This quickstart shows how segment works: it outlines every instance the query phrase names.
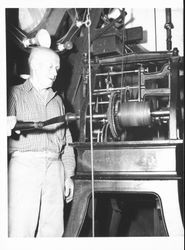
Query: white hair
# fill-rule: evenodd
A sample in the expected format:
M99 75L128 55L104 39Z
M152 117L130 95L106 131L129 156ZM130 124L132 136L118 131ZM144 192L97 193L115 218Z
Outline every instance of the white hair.
M44 57L50 58L57 57L59 58L58 54L54 51L51 49L43 47L36 47L32 49L28 59L28 63L31 70L32 66L32 63L38 62L42 62L44 59Z

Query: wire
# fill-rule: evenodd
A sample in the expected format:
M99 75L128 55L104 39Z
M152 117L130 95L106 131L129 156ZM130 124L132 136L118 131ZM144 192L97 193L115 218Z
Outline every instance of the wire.
M16 31L24 37L27 38L27 36L21 31L22 30L12 25L12 28L13 26L15 30L18 30Z
M75 25L76 27L75 23L75 21L71 26L67 32L63 37L56 41L59 43L59 42L63 42L64 40L73 28Z
M155 51L157 51L157 32L156 19L156 8L154 8L154 23L155 37Z
M67 32L64 36L57 40L57 43L62 43L70 33L72 30L73 28L74 30L69 39L70 42L71 40L74 36L81 28L84 23L85 23L84 20L86 12L86 11L84 12L83 17L81 22L81 26L77 27L77 20L79 20L79 16L77 11L75 8L75 17L71 26Z
M88 30L88 62L89 80L89 100L90 124L90 142L91 160L91 178L92 196L92 237L96 236L95 235L94 218L95 217L94 214L95 214L94 209L94 172L93 155L93 144L92 121L92 99L91 78L91 58L90 49L91 45L90 32L90 27L91 23L90 16L90 9L88 8L86 24L86 26Z
M125 34L125 9L122 10L123 22L122 37L123 41L122 42L122 55L121 66L121 70L123 73L124 67L123 58L125 51L125 40L124 42L125 36L124 38ZM123 100L123 89L122 89L121 90L120 97L120 101L122 104ZM122 88L124 83L123 84L123 80L125 80L125 77L123 77L123 74L121 74L121 87Z

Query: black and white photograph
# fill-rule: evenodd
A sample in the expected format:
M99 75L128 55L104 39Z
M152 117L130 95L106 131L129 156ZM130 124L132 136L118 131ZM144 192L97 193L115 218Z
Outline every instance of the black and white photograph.
M1 43L2 63L1 74L2 78L0 112L2 117L1 172L0 182L2 183L1 197L0 237L5 244L3 249L38 249L42 246L46 249L61 249L65 246L69 249L99 249L103 248L134 249L184 249L184 38L183 34L184 16L183 3L179 0L176 4L161 4L127 4L123 2L108 4L100 3L92 6L87 4L66 4L62 3L34 6L28 4L4 4L1 9L2 31L3 35Z

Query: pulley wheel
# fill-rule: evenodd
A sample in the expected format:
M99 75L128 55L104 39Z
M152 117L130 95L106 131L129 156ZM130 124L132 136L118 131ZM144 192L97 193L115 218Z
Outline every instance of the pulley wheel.
M120 132L118 131L121 131L117 129L116 126L115 122L115 118L119 110L120 102L120 93L116 92L112 92L114 93L111 93L110 97L109 104L107 112L107 116L110 129L111 132L114 139L118 139L120 136Z

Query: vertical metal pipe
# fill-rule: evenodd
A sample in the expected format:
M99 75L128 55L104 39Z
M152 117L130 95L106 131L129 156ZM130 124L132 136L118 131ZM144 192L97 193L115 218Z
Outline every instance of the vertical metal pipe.
M172 37L171 33L171 29L175 28L174 27L171 21L171 8L167 8L165 9L166 17L166 23L164 27L166 29L167 37L166 41L167 45L167 49L169 52L172 48L172 43L171 39Z
M155 51L157 51L157 32L156 19L156 8L154 8L154 23L155 37Z
M95 235L94 218L95 218L94 205L94 171L93 154L93 138L92 129L93 131L92 122L92 96L91 79L91 54L90 48L91 44L90 29L91 22L90 17L90 11L88 7L88 9L87 21L86 25L88 29L88 62L89 80L89 103L90 121L90 143L91 161L91 178L92 196L92 237L96 236Z

